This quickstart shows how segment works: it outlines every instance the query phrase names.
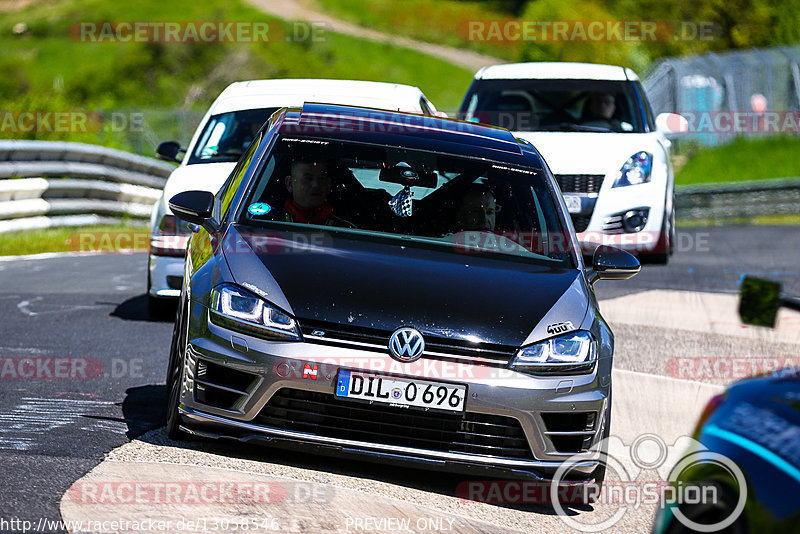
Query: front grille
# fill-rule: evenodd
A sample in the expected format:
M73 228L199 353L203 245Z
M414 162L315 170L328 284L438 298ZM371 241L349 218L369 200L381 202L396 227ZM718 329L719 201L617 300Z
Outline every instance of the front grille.
M461 340L447 339L424 335L425 347L422 358L462 362L466 361L470 363L498 367L506 367L514 356L518 348L503 345L483 343L476 344ZM366 344L370 346L362 348L374 350L388 350L389 338L392 332L388 331L301 319L301 329L304 336L314 336L313 342L358 348L358 344Z
M560 174L554 176L559 185L562 193L598 193L603 183L604 175L574 174Z
M584 232L588 228L591 217L591 214L587 215L571 215L572 221L577 233Z
M572 454L587 451L591 445L596 429L597 412L544 412L540 414L545 427L545 434L550 440L555 450L560 453L567 453Z
M336 399L333 395L288 388L283 388L276 392L254 421L273 428L310 433L318 436L423 449L441 452L464 453L520 459L534 459L518 420L508 417L467 412L463 414L451 414L432 413Z
M239 371L204 360L198 360L194 379L195 389L195 401L222 409L234 410L240 402L244 401L258 376L248 373Z

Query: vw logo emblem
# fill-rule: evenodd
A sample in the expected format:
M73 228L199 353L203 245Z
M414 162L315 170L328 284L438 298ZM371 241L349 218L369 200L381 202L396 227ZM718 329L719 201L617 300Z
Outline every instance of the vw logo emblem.
M422 334L414 328L404 327L396 330L391 336L389 340L389 350L392 357L401 362L411 362L416 360L421 356L424 349L424 340Z

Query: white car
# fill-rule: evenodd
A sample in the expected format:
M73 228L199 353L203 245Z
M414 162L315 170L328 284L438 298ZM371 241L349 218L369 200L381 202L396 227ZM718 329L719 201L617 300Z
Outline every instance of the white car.
M180 163L167 180L162 196L154 206L151 216L151 244L148 264L147 295L148 313L158 315L169 307L165 305L179 296L182 283L186 245L190 231L187 224L173 216L167 201L178 193L188 190L205 190L216 193L230 173L258 130L275 111L281 108L302 106L306 102L313 102L359 106L441 116L434 106L418 87L399 84L362 81L314 79L278 79L237 82L229 85L214 102L200 123L188 146L184 149L172 140L160 144L156 152L161 159ZM178 153L186 153L179 160Z
M631 69L618 66L578 63L542 63L500 64L484 68L477 72L461 106L460 115L463 119L508 128L517 137L531 142L545 159L559 184L580 241L584 244L610 244L637 254L643 261L666 264L673 250L675 241L675 221L673 195L674 179L669 154L670 143L663 130L655 127L669 118L660 116L654 121L650 106L637 76Z

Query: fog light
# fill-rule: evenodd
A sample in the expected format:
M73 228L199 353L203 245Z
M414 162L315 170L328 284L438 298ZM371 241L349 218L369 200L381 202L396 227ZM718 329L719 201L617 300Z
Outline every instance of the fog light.
M622 220L623 226L626 232L640 232L645 226L647 221L648 211L646 210L630 210L623 215Z

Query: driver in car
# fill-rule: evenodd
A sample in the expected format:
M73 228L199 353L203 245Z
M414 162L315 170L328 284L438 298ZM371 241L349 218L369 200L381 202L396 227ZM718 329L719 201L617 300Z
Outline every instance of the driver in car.
M328 197L331 191L332 181L329 171L330 166L327 161L316 159L296 159L291 162L290 173L283 181L290 196L284 203L283 207L274 209L268 213L271 220L328 226L353 227L355 226L334 214L334 208L328 201Z
M583 115L581 118L581 123L588 126L599 126L609 128L615 131L620 131L621 122L613 117L616 110L615 96L610 93L591 93L586 103Z

